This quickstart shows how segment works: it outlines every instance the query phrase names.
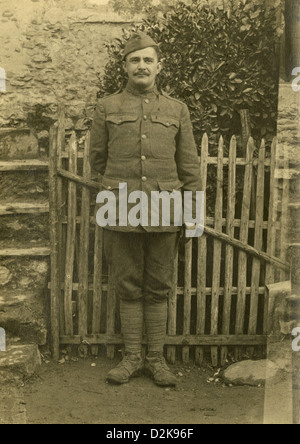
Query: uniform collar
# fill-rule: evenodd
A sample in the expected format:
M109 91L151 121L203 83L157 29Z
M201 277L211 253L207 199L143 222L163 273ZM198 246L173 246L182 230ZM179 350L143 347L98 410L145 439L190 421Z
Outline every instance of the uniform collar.
M126 90L127 92L133 95L144 97L159 96L159 94L156 84L153 89L146 91L148 92L142 92L128 84L127 83Z

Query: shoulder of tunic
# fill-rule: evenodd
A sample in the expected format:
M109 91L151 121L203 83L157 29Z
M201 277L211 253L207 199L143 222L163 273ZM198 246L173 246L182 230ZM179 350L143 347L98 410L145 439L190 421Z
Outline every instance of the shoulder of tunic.
M100 98L101 101L105 101L116 97L122 94L123 90L119 89L121 90L116 91L115 93L111 94L104 95L104 96Z
M161 92L162 96L169 100L177 103L181 105L185 105L185 103L179 100L174 98L169 95L164 91L162 90Z

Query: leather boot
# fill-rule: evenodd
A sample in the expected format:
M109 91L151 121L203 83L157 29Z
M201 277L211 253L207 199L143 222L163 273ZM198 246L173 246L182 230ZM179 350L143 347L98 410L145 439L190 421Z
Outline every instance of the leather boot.
M131 378L135 377L140 376L143 371L144 367L144 363L140 354L126 354L120 364L115 368L110 371L107 376L107 381L114 384L123 384L128 383Z
M146 357L145 366L145 373L149 376L154 380L155 384L161 387L175 387L177 383L176 376L172 373L167 365L162 353L151 353Z

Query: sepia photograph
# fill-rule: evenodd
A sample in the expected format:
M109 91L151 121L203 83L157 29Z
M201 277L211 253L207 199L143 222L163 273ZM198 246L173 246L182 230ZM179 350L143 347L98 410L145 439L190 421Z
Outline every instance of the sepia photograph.
M219 424L300 425L300 0L0 0L0 425L76 424L101 425L100 438L139 441L166 439L200 440L200 426Z

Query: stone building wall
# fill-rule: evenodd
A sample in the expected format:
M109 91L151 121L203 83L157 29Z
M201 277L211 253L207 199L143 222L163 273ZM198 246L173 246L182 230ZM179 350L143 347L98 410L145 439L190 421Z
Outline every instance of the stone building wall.
M299 151L300 141L300 91L294 91L292 87L292 82L285 82L280 79L279 90L278 121L277 128L277 152L278 168L276 172L276 176L278 180L278 200L277 204L278 214L278 219L281 223L281 228L286 234L286 239L284 247L288 257L289 246L294 242L299 243L299 218L300 214L299 209L300 183L300 155ZM288 201L282 201L284 185L288 187Z
M88 1L70 0L64 1L56 0L0 0L0 67L6 71L6 92L0 92L0 127L15 126L33 126L39 131L49 126L48 118L55 119L58 104L65 103L69 126L84 126L84 120L91 118L96 101L98 74L105 66L107 59L105 43L121 34L122 28L130 25L129 21L110 11L107 6L101 6L101 0Z
M47 152L50 126L57 118L58 104L65 104L67 129L85 129L90 121L97 100L98 74L104 67L107 60L105 44L122 33L122 27L130 26L130 22L111 12L101 4L104 0L0 0L0 211L0 327L5 329L8 344L19 342L46 345L49 328L49 295L48 288L50 264L49 256L31 254L33 250L49 248L49 193L47 163ZM19 170L13 164L26 161L33 165L27 170ZM44 162L46 167L41 170L34 170L35 163ZM23 250L31 250L30 255L23 255Z

